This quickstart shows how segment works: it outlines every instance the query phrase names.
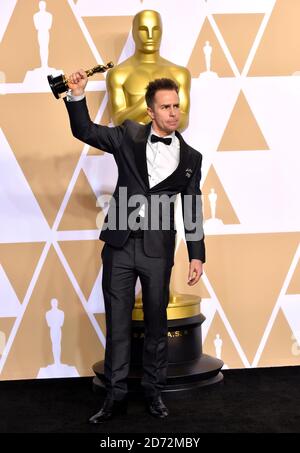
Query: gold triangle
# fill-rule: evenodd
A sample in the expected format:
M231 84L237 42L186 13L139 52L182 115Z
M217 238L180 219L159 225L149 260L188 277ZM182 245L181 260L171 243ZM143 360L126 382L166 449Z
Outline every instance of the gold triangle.
M190 70L192 77L199 77L200 73L204 72L206 71L205 60L203 49L206 41L208 41L212 47L211 66L211 71L216 72L219 77L230 77L234 76L231 68L227 60L216 36L214 31L209 22L207 18L205 20L189 59L187 67Z
M300 294L300 260L299 260L287 290L286 294Z
M20 303L22 303L36 267L45 244L43 243L17 243L13 244L0 244L0 262L3 267L8 279L14 290L18 298Z
M173 270L172 271L170 285L170 291L174 293L186 294L199 296L199 299L204 298L210 298L208 291L201 279L196 285L191 287L187 283L189 266L189 262L186 244L185 244L184 240L181 240L176 252Z
M109 111L108 105L106 105L102 116L100 120L99 124L106 126L111 122L111 119ZM103 153L105 152L97 148L91 147L90 147L87 155L90 156L96 155L97 156L105 154ZM103 96L104 98L104 94L103 92Z
M99 212L99 209L96 204L97 202L96 196L91 188L87 179L83 171L81 170L62 218L58 230L93 230L97 229L97 216Z
M230 368L244 368L244 365L237 351L236 347L228 333L228 332L222 320L217 312L216 312L203 345L203 352L212 356L216 358L216 349L215 344L216 336L219 335L222 341L221 356L221 360Z
M98 16L96 17L83 17L83 20L95 44L105 63L112 61L117 64L131 29L133 16L104 16L102 17Z
M294 339L293 333L289 326L282 310L280 309L272 327L272 328L258 364L258 366L266 367L275 366L282 366L299 365L300 349L295 338Z
M58 308L64 312L64 323L62 327L61 354L61 362L76 368L80 376L92 375L92 364L104 357L104 350L88 317L54 249L51 248L47 257L15 338L6 361L0 379L27 379L36 378L41 368L53 364L52 346L49 329L45 318L46 314L51 308L51 300L55 297L58 301Z
M261 131L258 124L242 91L241 91L234 107L218 148L218 151L265 150L268 150L269 148Z
M87 104L91 119L94 123L94 118L95 118L102 103L105 95L105 92L97 91L95 92L86 92ZM101 121L101 125L106 123L102 123L102 118L106 119L105 115L103 113Z
M227 195L215 170L213 166L211 166L208 173L203 186L202 190L203 200L204 198L203 207L204 219L209 219L212 215L210 210L209 195L212 189L214 189L217 196L216 213L216 217L222 220L224 224L240 224L239 220L229 200Z
M88 300L100 270L101 264L101 251L103 247L103 242L98 240L86 240L84 241L60 241L59 243L64 255L65 256L86 299Z
M279 234L254 234L215 236L206 236L206 242L208 259L205 267L207 276L238 339L250 363L252 362L273 309L275 305L288 269L299 241L299 233L285 233Z
M213 16L234 60L241 73L243 69L248 56L253 45L254 40L257 34L263 18L265 14L248 14L214 14Z
M299 55L300 41L299 27L300 7L300 2L293 0L277 0L263 36L248 74L250 76L286 76L291 75L295 72L300 71Z
M73 137L64 105L59 103L51 94L8 94L0 97L0 124L20 166L50 226L52 226L83 148L83 143ZM100 100L97 93L88 93L89 108L92 117L96 115ZM16 111L18 115L23 121L16 121ZM30 114L28 114L28 106L30 102Z
M96 314L94 315L101 330L106 337L106 325L105 314L101 313Z
M17 2L9 23L0 45L0 53L1 69L6 73L6 83L17 83L23 81L27 71L41 66L37 36L37 32L34 26L33 20L33 16L38 10L38 2ZM12 49L14 49L16 56L12 58ZM23 57L17 57L18 55Z

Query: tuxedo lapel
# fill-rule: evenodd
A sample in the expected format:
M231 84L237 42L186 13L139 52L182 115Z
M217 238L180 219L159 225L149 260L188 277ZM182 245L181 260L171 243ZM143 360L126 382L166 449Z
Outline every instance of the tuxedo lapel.
M140 128L136 134L133 147L135 160L138 171L141 181L147 190L154 191L176 186L178 184L178 180L185 177L185 173L188 166L188 160L189 152L188 147L179 132L175 132L180 144L179 164L176 169L165 179L150 189L149 183L147 163L147 156L146 152L148 136L149 136L151 128L151 122L145 126Z
M185 178L185 172L188 166L188 157L189 153L187 145L183 139L180 133L176 131L176 135L179 140L180 146L179 163L175 170L166 178L156 185L150 189L154 191L164 189L178 185L179 178Z
M136 165L140 176L143 182L147 189L149 189L149 180L148 176L147 159L146 152L147 140L150 132L151 126L151 122L145 126L140 128L135 138L134 145L134 153Z

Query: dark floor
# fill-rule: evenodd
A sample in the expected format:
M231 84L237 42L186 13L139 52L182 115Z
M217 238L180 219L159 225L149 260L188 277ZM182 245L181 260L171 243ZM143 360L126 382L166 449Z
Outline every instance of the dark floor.
M112 420L102 425L93 426L87 423L88 418L100 408L103 397L92 390L92 378L86 378L20 381L0 381L0 433L15 433L158 433L294 433L300 433L300 367L284 367L282 368L273 368L224 371L224 382L211 386L198 388L191 391L169 393L163 397L170 410L169 418L161 421L154 418L145 412L143 400L135 399L130 402L128 414Z

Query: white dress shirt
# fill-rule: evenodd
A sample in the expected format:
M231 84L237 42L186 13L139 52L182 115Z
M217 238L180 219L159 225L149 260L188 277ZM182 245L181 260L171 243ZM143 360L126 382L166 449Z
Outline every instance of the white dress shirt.
M174 132L169 135L164 137L165 138L171 137L172 141L170 145L167 145L161 142L152 143L150 139L152 134L157 135L151 126L150 134L147 141L146 153L148 173L149 183L150 188L156 185L165 179L174 172L177 167L179 163L180 143Z
M167 145L161 142L151 143L151 134L157 135L152 128L148 137L146 148L146 155L149 184L150 188L158 184L174 172L179 163L180 147L179 139L176 136L174 132L163 138L171 138L172 140L171 144ZM141 217L145 217L145 205L142 205L139 214Z

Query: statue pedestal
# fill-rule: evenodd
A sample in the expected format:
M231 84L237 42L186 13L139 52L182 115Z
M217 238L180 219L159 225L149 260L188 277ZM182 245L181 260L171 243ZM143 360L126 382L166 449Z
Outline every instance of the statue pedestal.
M46 367L41 368L39 371L37 378L55 378L74 377L78 377L80 376L76 368L76 367L64 364L58 363L60 364L53 364Z
M218 74L216 72L210 71L206 71L201 73L200 74L200 78L203 79L209 80L210 79L216 79L218 78Z
M45 68L41 67L31 70L27 71L23 83L24 84L28 86L33 88L35 90L40 89L38 90L43 91L44 90L49 91L49 84L47 78L48 75L51 74L57 75L63 72L54 68L48 67Z
M215 218L210 218L204 221L204 229L205 233L209 233L212 234L216 233L220 233L223 231L224 225L223 221L221 219Z
M167 378L167 384L164 392L177 391L185 390L199 386L210 385L222 381L223 375L220 371L223 365L222 360L202 353L202 340L201 325L205 321L205 317L200 313L199 297L187 295L175 295L168 307L168 354L169 362ZM142 319L142 304L138 299L133 312L131 351L131 366L128 378L128 384L129 392L141 392L140 380L143 374L142 363L142 357L144 334L144 327ZM96 363L92 368L96 375L93 381L95 390L105 391L103 383L104 361Z

